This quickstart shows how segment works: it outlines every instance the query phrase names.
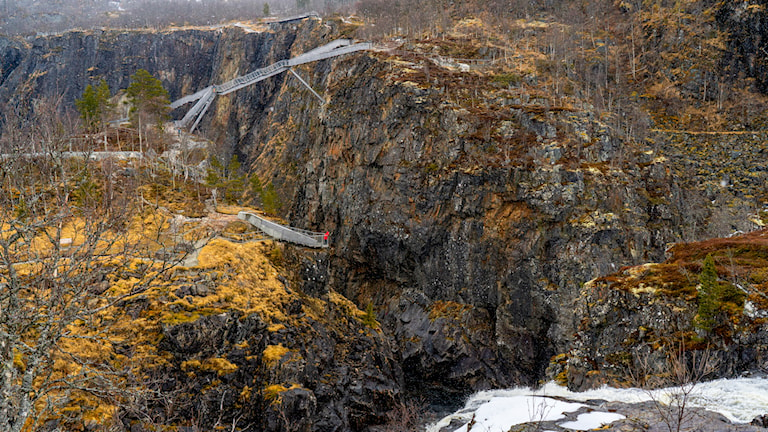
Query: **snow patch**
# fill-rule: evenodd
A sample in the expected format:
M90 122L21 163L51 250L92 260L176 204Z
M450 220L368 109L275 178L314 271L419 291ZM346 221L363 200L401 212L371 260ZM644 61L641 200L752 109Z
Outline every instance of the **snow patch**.
M626 418L625 416L616 413L598 412L591 412L589 413L585 413L578 415L577 420L559 424L559 426L569 429L580 430L588 430L595 429L607 424Z
M554 421L564 418L563 413L573 412L585 404L563 402L550 397L557 397L577 402L585 402L591 400L601 400L628 403L638 403L651 400L652 394L645 390L636 388L614 388L605 386L597 389L577 393L551 382L539 389L519 388L478 392L469 398L464 408L427 427L427 432L438 432L455 420L466 423L474 416L478 430L492 432L507 431L516 424L538 421ZM722 379L698 384L691 395L688 406L702 408L719 413L735 423L747 423L768 412L768 377L746 378ZM579 415L577 421L564 423L559 426L571 429L593 429L624 417L619 414L600 412ZM671 395L675 394L675 388L654 390L653 399L667 404ZM453 432L467 432L466 424ZM584 426L583 422L593 421L590 426Z
M583 404L565 402L549 398L523 395L491 397L484 400L477 400L467 404L474 407L473 409L463 410L451 416L446 417L436 424L429 427L427 431L438 431L442 428L448 426L452 420L470 421L474 415L475 424L472 429L490 432L506 432L514 425L531 422L542 421L552 421L564 418L564 413L575 411L584 406ZM455 430L455 432L467 432L469 426L465 425Z

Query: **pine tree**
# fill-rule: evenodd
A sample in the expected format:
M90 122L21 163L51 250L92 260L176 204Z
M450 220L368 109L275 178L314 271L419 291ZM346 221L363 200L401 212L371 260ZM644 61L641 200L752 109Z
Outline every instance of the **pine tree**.
M366 306L366 310L362 320L365 325L375 330L378 326L378 322L376 321L376 317L373 305L370 301Z
M226 173L228 181L235 178L237 173L240 169L241 165L237 155L233 155L230 160L230 161L227 165Z
M241 165L238 159L237 155L233 155L227 167L225 189L224 194L226 202L233 204L237 202L242 196L245 189L245 174L239 174Z
M215 155L211 155L209 163L209 167L207 169L205 181L207 186L211 188L219 188L223 186L222 175L223 170L223 166L218 160Z
M126 93L132 105L132 111L137 112L144 112L154 117L159 121L164 120L167 115L169 108L169 97L168 92L164 89L160 80L155 78L147 71L143 69L139 69L131 78L132 82L127 89Z
M91 84L86 86L81 99L76 100L75 103L85 127L91 133L96 132L100 127L105 125L107 116L112 106L109 101L111 96L109 87L103 78L95 89Z
M147 71L143 69L139 69L131 78L131 83L125 91L131 104L131 114L138 123L140 147L142 144L142 127L143 119L156 122L158 129L162 130L162 125L168 116L170 102L168 93L163 87L161 81L155 78Z
M270 7L268 3L264 3L262 11L264 16L269 16L270 14Z
M101 79L98 86L96 90L96 98L98 103L99 109L98 113L100 117L101 123L106 123L106 117L114 106L110 101L111 93L108 85L105 79Z
M258 195L260 196L263 190L263 187L261 181L258 176L254 173L250 176L249 180L251 191L254 195Z
M261 197L262 202L264 211L268 214L277 215L280 210L282 206L278 195L272 182L269 182L266 187L262 190Z
M84 125L87 130L92 132L94 128L97 115L97 108L96 93L93 87L89 83L86 87L83 93L82 98L75 101L75 104L79 112Z

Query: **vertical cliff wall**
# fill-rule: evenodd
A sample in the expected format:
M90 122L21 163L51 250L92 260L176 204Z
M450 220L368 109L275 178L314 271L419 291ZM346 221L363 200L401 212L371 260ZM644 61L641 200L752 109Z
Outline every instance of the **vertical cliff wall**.
M576 329L571 307L583 282L630 264L662 260L667 244L754 228L749 218L764 195L766 174L759 166L765 147L759 143L763 135L723 136L656 131L648 141L638 142L614 133L588 105L549 108L547 98L515 98L494 90L489 75L462 72L434 64L427 57L405 58L383 53L369 53L309 66L302 71L328 101L322 105L297 83L287 79L255 132L238 136L239 145L262 178L274 179L291 202L291 220L301 226L332 231L333 258L328 270L329 285L361 304L374 302L385 325L399 344L404 370L412 384L440 393L535 382L553 354L566 346ZM488 104L479 104L461 91L478 88ZM732 151L742 155L737 159L722 157Z
M295 24L274 24L269 28L265 27L259 32L236 26L213 29L178 29L163 31L138 30L134 31L107 31L69 32L59 35L32 38L27 40L0 38L0 100L4 106L13 106L44 97L61 97L61 110L74 110L74 100L79 98L87 85L97 83L102 78L106 80L113 94L128 87L131 76L139 69L146 69L162 81L172 100L194 92L209 85L219 83L285 58L290 54L298 33ZM259 92L253 99L268 100L275 82L279 83L283 77L276 77L272 81L242 92ZM307 21L302 28L321 26L317 21ZM300 43L312 46L316 42L306 40ZM308 30L304 36L312 37Z
M613 130L590 104L557 105L547 94L521 91L533 85L525 82L500 87L492 72L469 70L435 62L429 54L365 52L295 68L326 101L321 103L293 77L283 74L216 100L199 129L224 150L242 155L249 169L277 186L292 224L309 229L332 231L330 259L309 278L328 282L304 287L319 297L334 289L362 306L372 302L385 331L397 345L396 353L411 388L430 395L461 394L477 389L537 382L553 354L567 346L577 330L572 311L582 283L630 264L662 260L667 244L754 228L749 218L767 195L764 132L747 135L701 135L657 130L641 143ZM96 78L105 77L113 90L127 86L130 74L143 67L162 79L174 98L311 49L340 36L337 25L309 19L253 34L240 28L117 33L75 33L23 42L1 41L0 100L16 103L31 97L61 93L68 105Z

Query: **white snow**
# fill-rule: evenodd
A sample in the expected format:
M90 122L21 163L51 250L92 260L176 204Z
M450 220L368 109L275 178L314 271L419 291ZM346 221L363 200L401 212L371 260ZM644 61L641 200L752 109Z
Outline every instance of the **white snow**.
M651 395L646 390L635 388L622 389L607 387L576 393L551 382L536 390L525 388L516 388L505 390L495 390L479 392L470 397L464 408L427 427L427 432L436 432L450 424L453 419L465 423L475 415L477 430L492 432L506 431L514 425L534 421L550 421L562 419L564 412L573 412L584 404L563 402L550 397L561 397L575 402L593 400L601 400L634 403L651 400ZM735 423L748 423L757 416L768 414L768 378L739 378L735 379L723 379L697 384L690 398L688 406L703 408L720 413ZM579 416L577 422L564 422L561 427L577 429L592 429L619 419L618 414L593 412ZM661 389L654 392L653 396L657 401L666 402L675 389ZM582 426L581 421L593 421L592 426ZM468 427L464 426L454 432L466 432Z
M517 396L505 397L494 397L483 403L474 411L476 425L471 429L492 432L507 432L513 425L534 421L544 421L557 420L564 417L563 413L574 411L585 405L577 403L569 403L549 398L526 396ZM467 432L467 424L455 430L455 432Z
M703 408L715 412L721 413L731 421L738 423L747 423L759 415L768 414L768 378L736 378L734 379L721 379L698 384L694 389L689 402L689 406ZM583 392L571 392L566 388L550 382L537 391L525 388L506 390L504 392L512 391L516 394L533 394L541 396L557 396L576 401L586 401L592 399L633 403L651 400L651 396L646 390L635 388L619 389L605 386L597 389ZM664 403L669 400L669 395L675 393L675 388L659 389L654 392L655 399Z
M579 414L576 421L571 421L558 424L562 427L577 430L588 430L595 429L607 424L626 418L625 416L616 413L598 412L594 412Z

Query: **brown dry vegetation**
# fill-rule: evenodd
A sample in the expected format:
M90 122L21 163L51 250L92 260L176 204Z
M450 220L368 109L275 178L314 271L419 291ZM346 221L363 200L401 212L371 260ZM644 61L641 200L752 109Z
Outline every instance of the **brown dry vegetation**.
M234 243L221 239L214 239L201 249L198 257L199 265L193 268L176 267L166 272L150 259L115 256L111 258L114 263L129 259L129 265L110 275L104 298L122 297L122 301L69 328L73 336L62 343L63 350L77 354L79 360L85 358L95 365L106 365L119 376L119 381L128 379L117 371L127 371L140 382L170 364L169 354L158 348L163 327L192 322L204 316L236 311L242 316L256 314L275 331L287 325L300 325L284 311L297 294L288 292L278 277L281 271L273 263L274 251L283 247L270 241L243 243ZM56 415L65 416L67 424L72 427L92 421L99 424L108 424L120 405L126 402L119 399L102 399L89 392L74 391ZM128 229L128 237L152 239L149 251L162 247L172 247L167 216L162 209L146 209L143 217L137 217ZM220 375L231 373L237 367L222 357L189 361L181 366L190 373L212 371ZM350 314L348 318L337 316L339 322L344 319L363 320L366 314L344 297L332 292L329 298L338 310ZM206 295L177 297L178 288L203 276L212 288ZM304 319L325 320L325 304L320 300L305 298ZM63 356L57 357L53 373L64 376L75 372L82 366ZM291 349L280 345L267 347L263 353L264 363L273 365ZM161 270L161 277L146 290L130 295L140 278L155 278ZM265 389L266 398L273 392L275 400L285 388L277 389L273 386ZM188 228L205 221L190 223ZM142 387L140 383L134 390L139 392ZM167 239L165 244L154 239Z
M724 297L719 300L718 309L728 318L728 322L734 325L743 324L743 306L744 296L757 310L768 310L768 230L764 229L750 233L728 238L718 238L700 242L675 244L669 250L670 257L663 263L624 268L616 273L601 277L589 283L590 288L598 290L625 290L634 294L647 293L657 296L671 298L678 298L695 303L700 295L698 291L703 260L710 254L713 258ZM721 324L714 330L718 336L726 339L730 338L734 330L731 326ZM692 331L685 335L691 341L701 344L701 340L695 337ZM759 326L762 320L755 319L754 323Z
M713 239L696 243L675 245L670 251L673 255L668 261L678 266L698 270L700 264L707 255L713 255L718 273L721 279L744 286L748 289L748 299L761 309L768 309L768 252L768 230L764 229L733 237Z
M699 242L674 244L668 251L670 257L663 263L624 268L617 273L598 278L595 282L605 282L617 288L630 290L642 286L662 288L662 293L673 295L677 293L692 294L691 288L695 288L704 258L711 254L715 260L717 271L721 279L748 282L768 296L768 289L763 276L768 268L768 230L763 229L749 233L727 238L717 238Z
M567 110L598 109L609 125L632 139L643 139L649 128L702 131L728 131L760 128L765 122L766 98L755 91L754 80L727 73L723 61L730 37L719 26L716 16L725 3L698 0L685 2L600 2L585 9L583 2L559 2L557 7L538 6L535 11L525 2L506 2L480 1L441 5L452 19L426 22L407 28L411 39L395 52L400 61L408 62L400 79L445 92L445 99L460 107L502 112L509 106L496 106L498 99L526 97L529 101L517 105L526 112L548 112L559 107ZM429 60L440 57L453 59L470 65L473 72L463 73L441 67ZM376 25L379 31L392 29L392 9L369 8L372 20L380 19L384 25ZM415 22L419 12L415 6L412 11ZM422 8L435 7L433 1ZM752 8L747 13L759 13Z
M604 332L604 326L614 324L590 315L589 309L596 310L605 306L621 309L625 320L637 326L622 324L623 336L613 340L608 336L602 339L614 345L602 345L603 356L598 362L588 356L579 360L587 363L588 372L600 380L615 385L638 385L636 379L658 379L659 383L674 384L669 382L669 370L665 368L653 370L647 369L652 353L680 349L691 355L709 355L713 352L728 351L739 344L738 338L748 338L760 332L766 321L763 315L768 307L768 230L764 229L746 234L697 242L676 244L668 249L668 259L662 263L653 263L623 268L618 272L592 280L584 285L582 292L586 306L586 312L579 325L579 332ZM551 359L553 370L560 372L552 375L560 382L567 383L571 374L563 366L571 359L567 353ZM704 328L699 325L706 316L702 317L702 296L706 294L704 284L710 284L710 300L712 328ZM716 275L709 279L704 279L704 263L711 255ZM747 310L745 300L750 303L753 313ZM645 307L661 312L649 312Z
M286 306L299 298L297 292L289 292L278 278L283 269L282 246L269 241L245 242L254 231L237 220L234 214L207 213L205 202L210 196L209 188L174 174L157 159L146 162L108 160L95 163L74 159L51 160L43 159L4 159L1 169L4 181L0 187L0 242L3 246L0 279L22 287L11 293L6 284L0 284L0 302L20 308L26 315L12 317L20 321L28 315L27 329L18 335L27 350L2 349L2 361L13 369L12 377L1 384L18 389L24 374L38 367L36 358L44 358L48 365L30 381L30 391L20 391L33 397L34 414L22 427L30 431L49 420L56 420L67 430L101 427L116 423L118 410L142 409L136 404L152 396L153 377L162 369L176 367L170 354L159 347L164 328L192 322L213 314L234 313L244 317L255 314L273 331L300 324L286 313ZM194 359L179 366L189 374L213 374L221 377L234 373L238 367L224 357ZM337 307L336 320L362 322L365 312L334 292L328 301ZM215 237L223 231L235 236L240 243L213 238L200 250L194 268L181 267L182 260L198 240ZM304 320L327 321L326 304L318 299L302 298ZM56 313L61 324L54 339L38 339L42 317ZM3 148L13 152L27 131L11 128L0 139ZM68 145L66 139L53 131L46 142L56 149ZM205 284L205 291L185 296L180 287ZM45 123L29 134L46 133ZM231 207L231 212L249 208ZM275 353L263 353L268 360Z

